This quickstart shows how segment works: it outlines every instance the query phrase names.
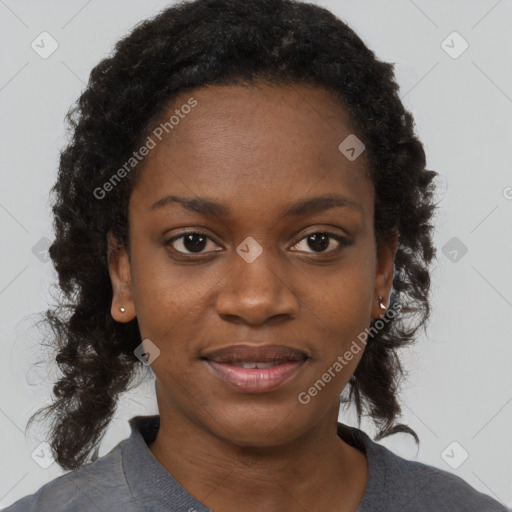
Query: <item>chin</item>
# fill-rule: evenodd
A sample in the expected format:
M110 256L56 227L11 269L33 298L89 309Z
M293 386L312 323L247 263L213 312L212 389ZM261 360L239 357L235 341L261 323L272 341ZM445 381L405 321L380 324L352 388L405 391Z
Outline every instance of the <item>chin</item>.
M289 443L307 432L315 426L315 421L299 409L295 410L282 404L267 408L248 405L244 407L225 408L216 414L214 423L210 418L206 418L209 428L215 436L228 443L247 448L270 448Z

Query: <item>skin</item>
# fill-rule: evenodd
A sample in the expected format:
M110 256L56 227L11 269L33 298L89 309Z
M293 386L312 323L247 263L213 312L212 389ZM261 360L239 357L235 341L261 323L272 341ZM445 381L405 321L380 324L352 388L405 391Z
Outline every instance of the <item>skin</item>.
M111 313L117 322L127 322L137 317L143 341L149 338L161 352L152 363L161 422L157 440L148 448L164 468L192 495L213 511L286 512L293 510L323 510L355 511L364 494L369 474L365 455L336 436L340 395L361 359L363 349L305 406L298 401L298 393L308 390L381 312L377 296L389 297L398 236L377 245L373 228L374 190L368 175L366 153L350 162L337 148L352 131L348 113L330 91L311 85L272 85L260 83L256 87L237 85L203 87L175 98L162 119L168 118L192 96L199 102L148 155L129 202L129 248L116 251L116 239L109 233L109 268L114 292ZM252 394L238 392L214 375L200 356L208 351L244 342L257 346L275 343L303 350L310 358L290 380L274 391ZM175 203L151 210L152 204L170 194L182 197L205 197L229 206L231 213L224 219L192 212ZM299 200L336 193L357 204L291 218L281 215L286 206ZM250 235L264 251L250 264L235 249ZM167 240L187 230L208 235L197 255L183 237L166 246ZM351 243L343 247L333 238L327 239L328 247L322 252L308 236L326 231L348 238Z

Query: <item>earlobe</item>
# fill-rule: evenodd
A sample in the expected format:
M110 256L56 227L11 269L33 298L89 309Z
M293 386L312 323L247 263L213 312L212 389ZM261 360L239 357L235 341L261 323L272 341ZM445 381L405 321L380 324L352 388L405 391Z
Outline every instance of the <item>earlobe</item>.
M379 318L384 314L388 304L388 300L393 283L394 273L394 261L398 246L398 232L395 227L386 239L379 242L377 252L377 259L375 281L374 295L372 313L372 318Z
M384 316L385 312L386 312L387 308L385 304L385 300L384 297L380 296L378 297L379 305L380 309L381 309L380 313L380 317Z
M108 266L112 287L112 295L111 314L114 319L119 322L124 323L131 321L136 315L133 298L133 290L132 286L130 264L127 252L125 247L121 246L115 236L110 231L107 236L108 240L108 250L107 252Z

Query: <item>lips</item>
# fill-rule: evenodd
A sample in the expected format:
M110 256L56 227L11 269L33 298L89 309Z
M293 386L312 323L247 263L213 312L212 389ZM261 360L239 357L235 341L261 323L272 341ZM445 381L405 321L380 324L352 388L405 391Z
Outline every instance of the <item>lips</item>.
M255 346L247 345L232 345L205 354L202 358L214 374L237 391L248 393L261 393L274 390L282 386L296 374L309 357L303 352L293 348L280 345Z
M306 359L307 355L303 352L293 348L280 345L252 346L250 345L233 345L205 354L205 358L218 363L222 363L257 362L272 362L276 361L279 363L286 361L300 361Z

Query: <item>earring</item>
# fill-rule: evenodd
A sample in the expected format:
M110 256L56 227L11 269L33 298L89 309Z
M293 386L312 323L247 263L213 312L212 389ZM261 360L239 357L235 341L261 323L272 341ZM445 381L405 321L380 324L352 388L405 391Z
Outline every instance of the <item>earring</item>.
M123 307L121 307L119 308L122 313L126 312L125 311L125 308Z
M379 302L379 306L382 310L386 310L386 306L384 305L383 300L384 300L383 297L379 296L378 297Z

